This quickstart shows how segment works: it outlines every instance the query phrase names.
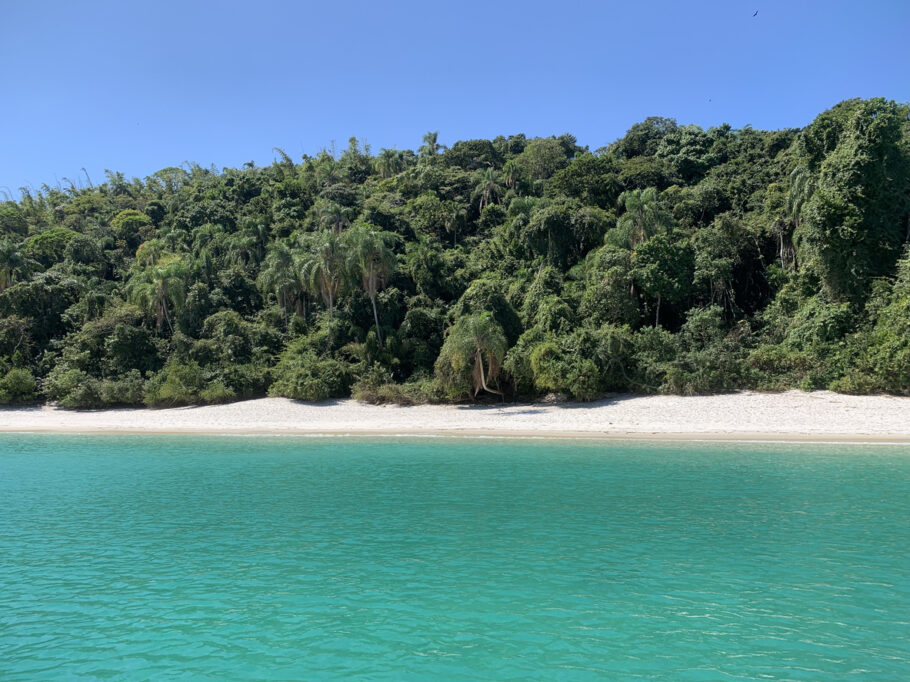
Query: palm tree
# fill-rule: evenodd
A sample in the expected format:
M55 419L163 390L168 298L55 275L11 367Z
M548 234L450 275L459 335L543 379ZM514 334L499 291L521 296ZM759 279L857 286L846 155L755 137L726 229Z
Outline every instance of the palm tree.
M353 272L359 272L364 289L371 301L377 333L379 348L383 347L383 342L376 303L377 294L397 265L397 259L390 246L397 239L394 234L380 230L373 226L362 224L354 228L346 234L346 240L349 251L349 263Z
M453 235L453 247L457 246L457 234L459 225L467 218L467 207L457 201L445 201L446 214L444 226L446 231Z
M208 245L197 251L191 265L191 269L194 280L203 281L211 286L216 270L214 259Z
M252 255L254 256L256 264L261 263L270 239L270 231L268 226L263 220L252 217L246 217L241 222L241 227L243 234L251 241L253 248Z
M521 177L521 167L512 158L503 165L503 175L506 186L510 189L515 190Z
M150 312L155 313L156 325L159 331L165 321L172 335L174 331L168 306L169 302L174 309L184 304L186 281L188 273L186 265L178 256L173 256L160 263L140 271L128 284L128 294L131 301Z
M225 240L225 256L224 261L230 265L237 265L242 268L246 268L252 264L256 256L257 246L256 239L248 233L244 232L239 232L226 235Z
M328 229L320 232L304 235L304 252L300 257L298 263L301 280L315 293L321 296L329 311L330 322L334 320L334 309L335 303L346 282L344 246L339 236Z
M492 167L487 167L480 175L480 180L475 190L472 198L479 197L479 210L482 211L485 206L493 203L497 203L503 194L498 175Z
M382 148L374 163L375 168L382 178L389 178L401 171L404 167L404 163L401 152L397 150Z
M439 131L434 131L432 132L428 132L422 137L424 145L419 148L418 152L420 157L424 158L429 157L434 157L443 147L437 143Z
M502 396L502 392L489 386L498 377L508 346L502 327L498 324L491 313L486 311L482 313L461 317L449 331L437 362L437 367L444 376L448 374L457 377L471 365L474 398L482 390Z
M147 267L156 265L166 254L166 245L161 239L155 238L141 243L135 252L135 265L139 267Z
M318 185L324 187L338 182L341 178L339 172L338 163L334 156L334 144L332 153L324 149L317 157L310 162Z
M295 254L286 244L277 241L269 250L265 259L257 282L260 288L264 291L274 292L287 321L289 308L299 302L299 293L302 288Z
M273 149L281 158L280 164L278 161L273 161L274 166L281 169L281 175L283 179L286 176L293 176L295 169L294 162L284 150L278 147L273 147Z
M353 210L330 201L321 200L313 207L318 217L319 224L324 228L330 228L336 235L351 224L351 219Z
M626 209L617 221L617 226L616 230L631 249L659 232L670 228L672 221L671 215L661 208L657 199L657 189L653 187L643 190L624 191L617 202Z

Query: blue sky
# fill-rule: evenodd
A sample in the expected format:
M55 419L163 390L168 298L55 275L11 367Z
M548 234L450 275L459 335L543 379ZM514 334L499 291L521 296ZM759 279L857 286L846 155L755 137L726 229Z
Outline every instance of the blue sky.
M270 163L278 146L297 160L332 144L343 150L352 135L365 140L376 153L381 147L416 148L425 131L440 130L440 142L523 132L530 136L571 133L593 149L613 141L635 122L655 114L706 127L723 123L771 129L802 126L841 99L878 96L910 102L910 2L899 0L786 2L777 0L544 2L326 2L171 2L7 0L0 5L0 193L71 180L84 183L83 166L94 182L103 181L105 167L138 178L185 161L220 167Z

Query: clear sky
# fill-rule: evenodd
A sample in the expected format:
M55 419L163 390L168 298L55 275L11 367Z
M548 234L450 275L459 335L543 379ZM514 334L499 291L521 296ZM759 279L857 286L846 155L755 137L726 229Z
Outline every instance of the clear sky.
M425 131L440 130L440 142L523 132L530 136L571 133L593 149L613 141L634 123L655 114L706 127L723 123L769 129L804 126L823 110L846 98L879 96L910 102L910 0L691 0L667 0L390 2L342 0L311 2L235 1L1 0L0 9L0 193L71 180L84 183L83 167L97 184L107 168L140 177L188 161L220 167L271 163L279 146L297 160L333 144L342 150L352 135L367 141L374 153L385 147L416 149Z

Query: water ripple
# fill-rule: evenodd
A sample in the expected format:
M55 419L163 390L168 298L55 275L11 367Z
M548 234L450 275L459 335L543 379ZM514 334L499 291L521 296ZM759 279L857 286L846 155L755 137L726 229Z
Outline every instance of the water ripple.
M435 679L906 680L910 668L910 460L904 450L807 446L668 445L431 440L281 439L2 436L0 448L0 678L6 680L101 679Z

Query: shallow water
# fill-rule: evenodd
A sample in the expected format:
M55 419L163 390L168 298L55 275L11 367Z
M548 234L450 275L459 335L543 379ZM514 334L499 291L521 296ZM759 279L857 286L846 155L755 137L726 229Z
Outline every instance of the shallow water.
M882 446L664 444L427 439L120 437L0 435L0 679L437 679L910 680L910 449Z

